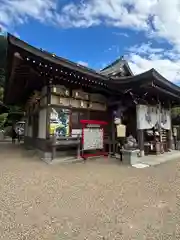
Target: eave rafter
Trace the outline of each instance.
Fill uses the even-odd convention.
[[[105,92],[109,94],[111,93],[108,86],[108,82],[106,82],[102,80],[98,80],[94,78],[90,77],[87,76],[78,72],[67,69],[61,66],[62,65],[50,64],[48,63],[42,59],[37,59],[34,57],[24,56],[24,60],[31,68],[36,73],[39,78],[46,79],[47,81],[51,80],[52,84],[55,83],[57,84],[59,81],[59,84],[69,84],[74,85],[77,89],[77,87],[82,88],[91,88],[95,90],[99,90]]]
[[[13,57],[11,67],[10,74],[8,74],[9,77],[7,81],[8,87],[8,89],[10,89],[14,86],[12,86],[13,84],[13,80],[15,76],[15,74],[17,67],[21,64],[22,60],[22,59],[19,54],[20,53],[16,52],[13,54]],[[8,97],[10,93],[9,92],[8,90],[7,92],[7,97]]]
[[[180,101],[180,88],[166,79],[154,69],[152,69],[144,73],[137,75],[125,77],[108,77],[91,69],[79,65],[68,60],[49,53],[40,49],[38,49],[18,39],[11,35],[8,38],[8,43],[11,50],[9,58],[13,58],[13,62],[10,70],[11,72],[9,79],[8,86],[9,91],[7,91],[6,98],[10,98],[10,91],[12,94],[12,83],[13,79],[17,80],[19,75],[22,77],[23,88],[28,90],[27,92],[33,89],[33,87],[41,88],[43,85],[48,84],[58,84],[67,85],[76,88],[88,89],[97,92],[102,92],[110,96],[114,95],[121,96],[122,100],[127,95],[133,99],[133,97],[143,99],[147,91],[153,96],[154,94],[169,97],[177,102]],[[23,66],[30,69],[28,74],[21,72]],[[22,90],[22,86],[19,85],[19,91]],[[20,66],[21,70],[18,70],[18,65]],[[14,52],[17,56],[13,56]]]

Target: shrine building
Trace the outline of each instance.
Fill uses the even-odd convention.
[[[99,154],[115,154],[118,148],[119,138],[122,146],[129,143],[124,139],[130,136],[137,141],[134,146],[128,145],[126,148],[134,150],[136,147],[139,151],[139,157],[154,151],[157,153],[169,151],[173,148],[171,118],[171,107],[180,105],[180,88],[166,79],[153,68],[148,71],[138,75],[133,74],[127,62],[122,58],[120,58],[99,72],[57,56],[41,49],[38,49],[9,34],[7,36],[7,63],[4,102],[5,105],[18,105],[24,107],[25,117],[25,129],[24,144],[26,148],[36,149],[42,158],[48,161],[52,161],[60,156],[81,156],[84,151],[91,155],[95,154],[96,151],[91,152],[98,149]],[[157,142],[159,145],[159,151],[157,147]]]

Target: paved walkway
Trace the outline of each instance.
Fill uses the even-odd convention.
[[[164,154],[154,155],[155,156],[151,155],[145,156],[141,158],[140,157],[138,162],[141,163],[148,164],[149,166],[153,166],[161,164],[169,161],[173,161],[177,159],[180,159],[180,151],[174,150],[170,151],[172,152],[165,152]]]
[[[156,239],[160,240],[171,239],[180,239],[180,162],[177,160],[153,167],[142,169],[138,169],[130,167],[93,161],[89,161],[85,164],[81,163],[64,165],[48,165],[40,161],[35,157],[25,157],[24,151],[21,150],[19,146],[13,146],[9,144],[1,143],[0,146],[0,239],[9,240],[23,240],[27,239],[40,240],[38,239],[59,240],[67,239],[76,240],[82,240],[86,239],[93,240],[103,239],[111,240],[118,239],[131,240]]]

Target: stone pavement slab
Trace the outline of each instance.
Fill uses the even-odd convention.
[[[157,155],[151,155],[145,156],[141,158],[140,157],[138,163],[148,164],[149,166],[153,166],[158,165],[162,163],[168,162],[169,161],[173,161],[177,159],[180,159],[180,151],[172,150],[173,151],[162,154],[155,156]]]

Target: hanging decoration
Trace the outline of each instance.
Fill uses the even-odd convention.
[[[162,128],[165,129],[169,130],[170,128],[171,130],[171,114],[170,110],[166,109],[162,109],[161,114],[161,123],[160,123]]]
[[[87,76],[69,69],[67,69],[60,65],[54,64],[54,66],[49,64],[44,63],[29,57],[25,57],[26,61],[27,61],[33,65],[36,69],[40,76],[52,77],[53,74],[55,76],[52,78],[56,79],[58,78],[59,80],[66,81],[72,84],[80,85],[86,87],[92,87],[94,88],[103,87],[104,91],[106,89],[107,91],[108,84],[106,81],[99,79],[98,80],[91,78],[91,79],[87,77]],[[59,74],[59,75],[56,74],[60,73]],[[72,78],[73,76],[73,80]]]
[[[158,127],[159,125],[163,128],[167,130],[169,130],[171,127],[171,118],[170,111],[167,109],[160,109],[158,105],[154,106],[142,105],[138,105],[136,106],[137,120],[137,129],[150,129],[154,127]]]

